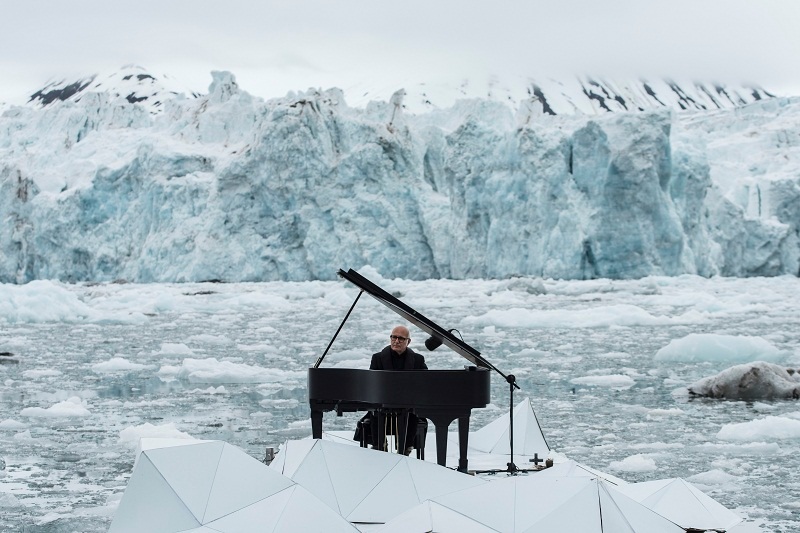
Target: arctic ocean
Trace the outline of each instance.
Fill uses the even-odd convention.
[[[359,291],[342,281],[156,284],[69,284],[36,280],[24,285],[0,285],[0,352],[11,353],[0,359],[0,513],[5,529],[23,531],[106,531],[130,477],[137,440],[146,435],[227,440],[261,460],[267,447],[278,449],[284,440],[311,436],[305,373],[324,350]],[[800,408],[793,400],[730,401],[689,398],[687,385],[743,361],[766,359],[796,369],[800,366],[800,283],[796,277],[751,278],[649,277],[638,280],[561,281],[522,277],[500,280],[387,280],[369,266],[360,271],[444,327],[454,328],[500,370],[515,374],[521,387],[514,400],[530,397],[552,452],[633,482],[681,476],[765,531],[789,533],[800,526],[796,473],[800,467]],[[369,297],[358,304],[323,365],[366,369],[372,353],[384,346],[397,317]],[[507,412],[509,398],[506,382],[492,378],[492,406],[472,413],[474,429]],[[422,332],[412,330],[412,346],[422,350],[431,369],[461,368],[466,361],[446,348],[425,352]],[[352,430],[358,417],[326,415],[326,429]],[[728,339],[725,350],[708,349],[715,335]],[[683,341],[684,353],[667,348]]]

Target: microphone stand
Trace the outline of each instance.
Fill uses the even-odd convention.
[[[504,472],[513,476],[524,471],[516,466],[513,459],[514,453],[514,424],[513,420],[514,400],[514,389],[519,387],[516,383],[515,375],[509,375],[504,377],[509,384],[510,399],[509,397],[509,433],[510,455],[510,459],[505,470],[494,469],[486,470],[475,470],[476,474],[484,473],[493,474]]]
[[[516,385],[515,375],[509,374],[506,379],[509,384],[510,398],[509,416],[510,418],[509,432],[510,446],[510,461],[507,465],[507,472],[511,475],[515,475],[521,470],[513,463],[514,447],[514,428],[513,415],[514,403],[513,399],[514,395],[514,389]]]

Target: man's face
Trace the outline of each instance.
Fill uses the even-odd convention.
[[[390,346],[393,351],[399,354],[403,353],[406,349],[410,340],[410,334],[408,329],[402,326],[397,326],[391,331],[390,340]]]

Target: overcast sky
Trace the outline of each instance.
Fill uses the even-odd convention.
[[[611,77],[662,77],[730,83],[753,82],[782,95],[800,95],[800,1],[796,0],[484,0],[405,0],[392,3],[380,0],[156,0],[69,0],[19,1],[4,0],[0,25],[0,102],[19,103],[50,80],[109,72],[129,63],[139,65],[157,75],[166,74],[194,91],[206,92],[211,79],[210,70],[231,70],[244,90],[261,97],[283,96],[289,90],[351,86],[371,79],[398,84],[491,75],[553,78],[583,73]]]

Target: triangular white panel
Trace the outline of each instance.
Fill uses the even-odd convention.
[[[164,448],[182,446],[205,443],[214,441],[189,438],[176,438],[154,437],[144,437],[139,439],[137,447],[137,452],[140,453],[148,450]]]
[[[540,482],[521,487],[519,483],[515,513],[516,519],[516,531],[536,532],[551,531],[565,531],[587,533],[601,532],[600,511],[598,505],[597,485],[595,480],[577,478],[539,480]]]
[[[650,529],[642,530],[636,530],[634,524],[641,524],[646,523],[646,517],[642,517],[638,521],[634,516],[632,524],[630,520],[618,506],[614,500],[610,497],[606,491],[598,487],[599,505],[600,514],[603,531],[612,531],[622,533],[650,533]],[[640,509],[632,510],[628,510],[636,515],[639,514]],[[653,529],[653,533],[657,531]]]
[[[428,462],[409,459],[406,463],[411,474],[419,499],[423,501],[452,492],[472,487],[486,483],[484,479],[454,471]]]
[[[321,443],[326,462],[337,497],[342,516],[348,516],[360,503],[384,478],[401,460],[408,460],[405,456],[363,448],[344,445],[326,441]]]
[[[206,523],[270,496],[293,485],[293,481],[270,469],[266,465],[252,457],[240,449],[229,444],[225,444],[220,458],[216,476],[210,494],[203,522]]]
[[[272,469],[284,475],[286,457],[285,449],[287,448],[285,444],[283,448],[278,452],[268,466]]]
[[[281,533],[311,532],[340,533],[358,533],[358,529],[338,514],[318,500],[301,486],[297,486],[285,508],[274,531]]]
[[[677,525],[620,492],[615,488],[603,482],[599,482],[602,509],[604,518],[612,502],[635,533],[684,533],[684,528]]]
[[[208,442],[210,441],[188,438],[182,438],[184,439],[173,438],[143,437],[138,440],[135,458],[134,467],[139,456],[143,451],[160,448],[179,446]]]
[[[472,448],[485,453],[490,453],[500,440],[504,438],[507,440],[507,432],[509,425],[508,413],[505,413],[481,428],[471,433],[469,439],[469,443]]]
[[[634,490],[638,493],[643,493],[648,488],[652,489],[645,499],[634,498],[642,503],[646,503],[648,507],[653,508],[663,503],[671,506],[678,503],[685,504],[692,504],[697,498],[689,491],[681,493],[678,491],[674,490],[676,478],[673,478],[633,484],[630,490]]]
[[[330,441],[341,444],[345,444],[353,446],[360,446],[359,442],[353,439],[353,429],[343,431],[323,431],[322,438],[324,440]]]
[[[287,441],[279,452],[278,457],[283,456],[282,460],[275,464],[275,468],[282,466],[281,473],[285,476],[292,478],[296,470],[302,463],[306,455],[319,443],[319,439],[303,439],[299,440]]]
[[[536,416],[529,402],[527,402],[527,408],[525,411],[524,423],[521,423],[523,430],[518,432],[515,418],[515,439],[514,443],[515,449],[515,453],[520,453],[526,455],[533,455],[538,452],[540,458],[545,459],[549,453],[549,449]]]
[[[320,446],[316,446],[305,453],[303,462],[295,469],[291,479],[308,490],[337,513],[341,514],[340,506],[337,493],[334,487],[325,457]]]
[[[706,529],[727,529],[741,522],[741,518],[718,502],[701,491],[690,483],[680,478],[674,478],[626,485],[622,492],[661,515],[685,528]]]
[[[538,453],[540,458],[545,459],[550,451],[542,433],[529,399],[525,398],[513,409],[514,429],[514,453],[532,456]],[[505,454],[510,454],[510,426],[508,412],[470,435],[470,446],[475,449],[486,453]]]
[[[490,527],[453,510],[432,502],[430,511],[432,526],[432,531],[444,533],[488,533],[498,531]]]
[[[431,532],[442,533],[492,533],[498,531],[435,502],[426,501],[397,516],[380,529],[380,533],[427,533]]]
[[[428,501],[427,501],[411,508],[389,520],[385,525],[379,529],[380,533],[428,533],[434,531],[431,510],[431,505],[439,505]]]
[[[494,480],[484,484],[434,498],[434,501],[455,511],[500,531],[514,531],[514,509],[516,488],[514,478],[505,478],[507,479]]]
[[[345,516],[351,522],[387,522],[398,514],[419,504],[420,500],[411,478],[411,474],[405,463],[408,459],[403,457],[406,461],[401,462],[394,467],[381,481],[358,505],[351,513]]]
[[[164,478],[146,455],[141,455],[129,481],[123,497],[116,512],[109,531],[113,533],[140,533],[144,531],[155,533],[168,533],[185,530],[200,526],[200,523]]]
[[[536,473],[536,477],[577,477],[600,478],[609,482],[615,485],[626,485],[627,482],[617,477],[586,466],[573,460],[569,460],[562,463],[557,463],[550,467]]]
[[[683,526],[698,529],[705,529],[720,528],[726,525],[717,522],[705,503],[700,501],[690,489],[678,481],[673,481],[652,495],[641,503],[645,504],[648,508],[659,511],[665,516],[669,513],[669,518]]]
[[[176,447],[152,449],[143,452],[153,463],[195,516],[202,522],[208,498],[217,468],[224,443],[219,441],[213,441],[204,443]]]
[[[252,531],[261,533],[274,531],[279,520],[284,512],[285,508],[297,486],[295,485],[275,494],[270,497],[243,508],[235,512],[208,523],[205,525],[223,533],[239,533]]]

